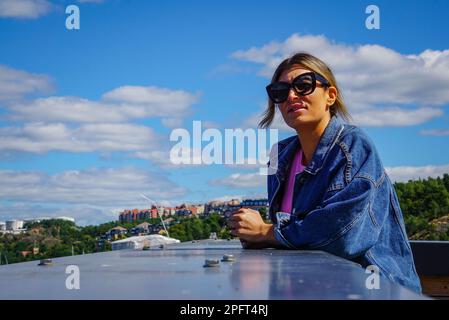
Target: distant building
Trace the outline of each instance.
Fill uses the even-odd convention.
[[[237,199],[233,199],[229,201],[212,201],[206,204],[205,207],[205,214],[217,213],[223,216],[224,216],[228,215],[234,211],[239,209],[241,206],[241,201]]]
[[[178,239],[166,237],[161,235],[153,234],[154,235],[140,236],[136,236],[112,242],[111,244],[112,250],[124,250],[128,249],[141,250],[145,247],[157,246],[163,244],[181,243]]]
[[[22,220],[8,220],[10,221],[6,221],[6,230],[11,231],[17,231],[23,229],[24,221]]]
[[[153,229],[151,224],[147,222],[144,222],[131,229],[131,233],[134,235],[138,235],[149,234]]]
[[[269,211],[268,213],[269,204],[267,199],[263,199],[249,200],[250,199],[242,201],[241,206],[243,208],[249,208],[254,210],[258,210],[264,208],[266,209],[266,216],[263,218],[268,219],[269,219]]]
[[[154,206],[149,209],[143,209],[139,210],[139,209],[126,210],[122,211],[119,215],[119,222],[122,223],[140,221],[151,219],[157,219],[161,216],[174,214],[173,208],[156,207]]]
[[[180,208],[176,211],[176,215],[178,216],[182,216],[183,217],[192,215],[192,211],[186,208]]]
[[[128,231],[127,230],[127,229],[120,226],[116,227],[115,227],[107,231],[106,235],[108,239],[117,239],[122,235],[126,235]]]
[[[249,207],[253,208],[258,207],[256,208],[268,207],[268,200],[266,199],[262,199],[252,200],[248,199],[241,202],[240,206],[243,207]]]
[[[0,222],[0,231],[5,231],[6,229],[6,223],[4,222]]]
[[[164,216],[172,216],[176,214],[176,209],[173,207],[164,207]]]
[[[151,211],[151,218],[153,219],[157,219],[158,217],[158,209],[156,208],[152,208]]]
[[[198,204],[200,205],[194,205],[190,206],[190,207],[193,213],[194,210],[195,212],[194,214],[200,215],[204,214],[205,210],[205,207],[206,206]]]

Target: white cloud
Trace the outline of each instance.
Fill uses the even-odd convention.
[[[429,177],[435,178],[449,172],[449,164],[444,165],[412,166],[385,167],[385,169],[389,176],[392,181],[399,182],[407,182],[408,180],[412,180],[425,179]]]
[[[179,117],[175,117],[171,118],[165,118],[161,119],[161,123],[166,127],[171,128],[178,128],[182,126],[183,119]]]
[[[259,127],[259,123],[263,116],[263,114],[266,108],[266,105],[261,105],[260,107],[260,111],[252,114],[245,120],[243,126],[246,127],[253,128],[255,129]],[[285,122],[281,114],[277,109],[272,123],[270,127],[272,129],[276,129],[293,133],[295,133],[294,129],[290,128]]]
[[[449,136],[449,129],[428,129],[426,130],[421,130],[420,133],[421,135],[428,136]]]
[[[170,126],[178,124],[182,121],[182,117],[186,116],[190,111],[191,106],[199,100],[199,96],[180,90],[171,90],[164,88],[132,86],[124,86],[113,90],[104,94],[102,100],[98,101],[94,101],[78,97],[50,97],[37,99],[30,102],[9,105],[9,108],[13,113],[10,117],[15,120],[32,121],[91,122],[89,123],[103,122],[121,122],[133,119],[139,119],[155,117],[164,117],[163,124]]]
[[[22,171],[0,170],[0,200],[29,203],[63,204],[117,207],[149,206],[139,194],[144,193],[156,201],[164,199],[174,199],[186,195],[186,190],[169,180],[164,175],[131,168],[115,168],[103,169],[93,168],[80,171],[67,171],[51,175],[40,172],[28,172]]]
[[[136,110],[133,112],[124,110],[118,106],[110,105],[77,97],[48,97],[37,99],[33,101],[21,104],[15,104],[9,107],[13,114],[11,118],[15,120],[34,121],[53,121],[76,122],[120,122],[128,120],[131,114],[135,116],[144,116],[143,110]]]
[[[13,18],[27,18],[32,19],[37,18],[46,14],[52,9],[52,4],[46,0],[0,0],[0,17]]]
[[[230,176],[223,178],[211,180],[210,184],[214,186],[224,186],[232,188],[249,188],[266,187],[267,175],[262,175],[257,172],[255,173],[250,173],[246,174],[238,173],[231,174]]]
[[[391,180],[398,182],[406,182],[409,180],[425,179],[429,177],[437,177],[449,172],[449,164],[444,165],[410,166],[385,167],[385,169]],[[210,181],[210,184],[214,186],[225,186],[231,188],[257,188],[261,187],[266,188],[267,176],[256,173],[251,173],[245,174],[239,173],[235,173],[223,178],[215,179]]]
[[[234,199],[236,199],[242,201],[246,199],[266,199],[267,197],[267,193],[265,192],[245,192],[245,194],[243,195],[225,195],[211,199],[207,200],[207,202],[212,201],[224,201],[222,202],[230,201]]]
[[[229,164],[225,164],[226,167],[242,170],[253,170],[257,169],[266,168],[266,163],[259,163],[259,161],[257,158],[249,157],[251,158],[245,157],[242,164],[236,163]],[[269,154],[269,152],[266,153]]]
[[[420,108],[411,110],[403,108],[396,107],[394,108],[367,108],[364,110],[357,110],[352,115],[356,124],[363,126],[375,127],[394,126],[409,126],[421,124],[431,120],[432,119],[443,115],[443,110],[436,108]]]
[[[439,108],[422,107],[422,108],[411,109],[396,107],[387,107],[383,108],[367,106],[366,108],[355,108],[351,114],[354,124],[361,126],[372,127],[385,127],[389,126],[394,127],[418,125],[429,121],[444,114],[443,110]],[[275,114],[274,119],[270,128],[293,133],[296,132],[286,124],[278,110]],[[261,109],[260,112],[251,114],[244,122],[244,125],[254,128],[257,128],[262,116],[264,109]]]
[[[114,207],[100,207],[80,205],[76,205],[65,207],[61,207],[45,206],[37,204],[19,203],[14,203],[12,204],[0,204],[0,220],[3,221],[15,219],[23,220],[39,218],[55,218],[63,216],[71,217],[75,219],[75,223],[80,226],[95,225],[118,220],[119,212],[125,208],[118,209]]]
[[[30,94],[46,93],[53,89],[53,85],[51,80],[48,76],[29,73],[25,71],[17,70],[4,65],[0,65],[0,101],[9,101],[21,99]]]
[[[100,4],[105,2],[105,0],[77,0],[77,2],[82,3],[91,3]]]
[[[104,94],[102,99],[109,101],[126,104],[140,106],[146,106],[146,111],[155,116],[176,116],[181,115],[186,112],[191,105],[198,102],[199,94],[192,94],[182,90],[173,90],[165,88],[160,88],[151,86],[147,87],[139,86],[122,86]]]
[[[166,88],[135,86],[122,86],[105,93],[100,100],[95,101],[79,97],[61,96],[53,96],[26,101],[25,95],[51,90],[52,86],[48,77],[15,70],[5,66],[0,66],[0,100],[4,100],[8,111],[5,116],[6,119],[24,122],[21,126],[0,127],[0,149],[2,158],[9,157],[16,152],[44,153],[51,151],[80,152],[131,152],[134,157],[147,159],[164,166],[168,159],[169,150],[163,145],[164,137],[157,135],[152,128],[129,122],[134,119],[142,119],[160,116],[162,124],[169,127],[180,126],[185,118],[191,111],[191,105],[199,101],[199,94],[194,94],[181,90],[171,90]]]
[[[189,168],[202,166],[206,166],[201,156],[201,149],[195,148],[185,148],[183,153],[180,149],[177,155],[173,156],[177,158],[171,158],[171,150],[165,145],[161,145],[157,150],[153,150],[156,148],[148,148],[142,151],[137,151],[129,156],[136,158],[150,161],[160,167],[165,169],[184,168]]]
[[[138,151],[130,155],[132,157],[139,159],[147,160],[150,161],[163,168],[174,168],[179,167],[179,166],[172,164],[170,160],[170,151],[165,149],[160,149],[156,150],[150,150]]]
[[[210,201],[220,201],[225,202],[230,201],[235,199],[241,201],[243,200],[243,196],[241,195],[225,195],[223,196],[211,199]]]
[[[308,52],[319,57],[330,65],[334,72],[350,110],[354,115],[355,123],[368,126],[373,125],[401,125],[413,125],[427,121],[442,114],[436,107],[449,103],[449,50],[438,51],[434,50],[426,50],[419,54],[413,55],[404,55],[391,49],[377,45],[349,45],[339,44],[331,41],[324,36],[300,35],[294,34],[283,42],[272,42],[261,47],[254,47],[246,50],[237,51],[232,54],[233,58],[262,65],[261,76],[270,77],[279,63],[285,58],[295,52],[300,51]],[[382,112],[393,116],[394,120],[382,115]],[[416,115],[423,116],[421,121],[413,119]],[[417,109],[412,108],[408,105],[418,105]],[[375,120],[369,120],[374,114]]]
[[[120,151],[129,152],[143,150],[149,148],[158,146],[158,136],[151,128],[144,126],[132,124],[87,124],[75,128],[71,128],[64,124],[60,123],[47,124],[43,123],[28,123],[21,127],[4,127],[0,128],[0,150],[13,151],[19,151],[37,153],[42,153],[50,151],[85,152],[113,152]]]

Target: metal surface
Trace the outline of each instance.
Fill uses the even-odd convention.
[[[39,261],[0,266],[0,299],[189,299],[209,300],[214,299],[368,299],[420,299],[424,298],[400,286],[381,278],[380,289],[368,290],[365,285],[368,274],[359,266],[351,262],[320,251],[268,250],[243,250],[239,241],[217,241],[211,241],[175,244],[143,251],[126,250],[51,259],[54,265],[45,267],[38,266]],[[71,275],[65,273],[68,265],[77,265],[80,272],[80,289],[67,290],[66,279]],[[203,268],[206,259],[220,259],[226,254],[233,254],[235,262],[220,262],[220,268]]]

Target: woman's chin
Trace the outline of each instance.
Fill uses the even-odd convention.
[[[287,125],[294,129],[299,128],[297,127],[312,123],[313,121],[313,120],[303,116],[299,116],[293,119],[288,119],[288,121],[286,121]]]

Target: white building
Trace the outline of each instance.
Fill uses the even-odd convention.
[[[5,231],[6,229],[6,223],[1,221],[0,222],[0,231]]]
[[[24,221],[22,220],[8,220],[10,221],[6,221],[6,230],[12,231],[16,231],[22,229],[23,229]]]
[[[158,246],[164,244],[181,243],[178,239],[171,238],[164,236],[156,234],[144,236],[136,236],[112,242],[111,241],[112,250],[122,250],[129,249],[140,250],[145,247],[149,247]]]

